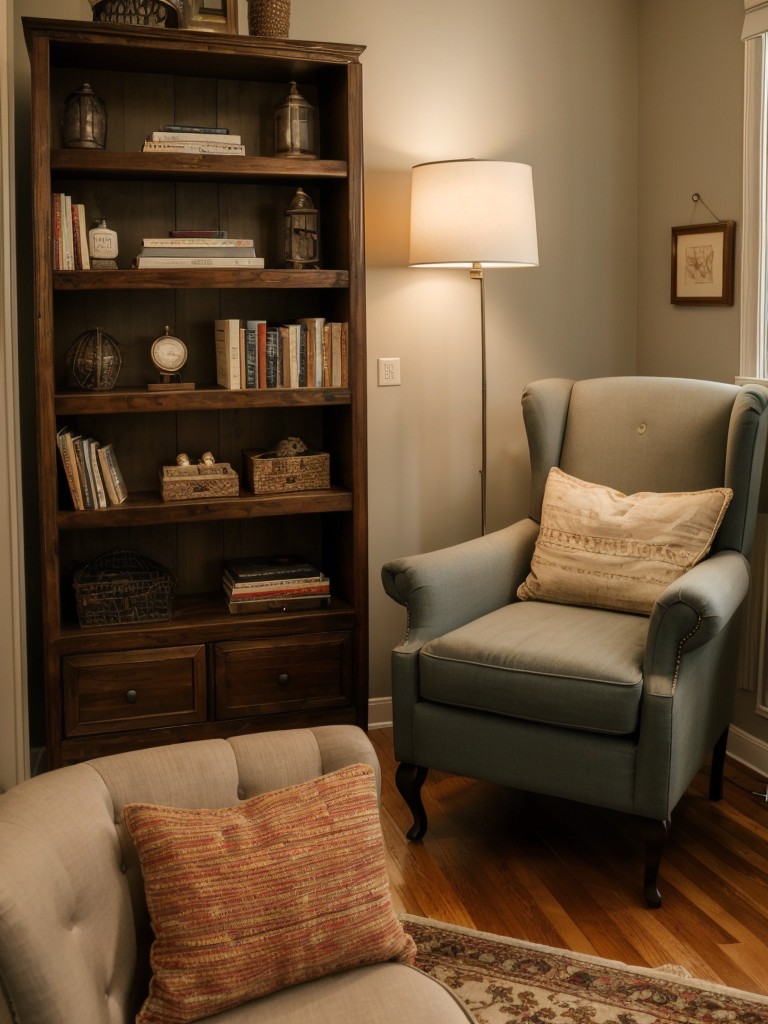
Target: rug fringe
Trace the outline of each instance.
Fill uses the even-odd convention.
[[[480,937],[486,940],[546,953],[558,955],[582,962],[625,971],[642,976],[667,978],[676,976],[682,978],[686,985],[699,989],[747,999],[768,1006],[768,996],[697,978],[689,973],[682,965],[668,964],[655,968],[650,968],[627,964],[620,961],[531,942],[513,937],[496,934],[415,915],[400,913],[399,917],[404,923],[408,921],[428,927],[433,926],[458,934]]]

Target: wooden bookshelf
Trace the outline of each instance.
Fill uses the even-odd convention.
[[[362,189],[361,67],[359,46],[204,34],[188,31],[23,18],[32,71],[33,192],[36,390],[48,750],[51,767],[121,750],[257,730],[367,720],[367,636],[366,383]],[[260,319],[282,324],[308,315],[349,323],[349,387],[228,391],[216,385],[213,323],[217,318]],[[72,571],[116,547],[135,551],[167,568],[176,582],[171,620],[81,627],[73,601]],[[222,564],[229,557],[300,552],[331,579],[332,600],[328,609],[231,616],[221,586]],[[253,237],[265,268],[132,270],[142,239],[189,227],[222,228],[232,237]],[[74,511],[60,465],[55,433],[64,426],[114,446],[130,494],[123,504],[99,510]],[[285,436],[301,436],[312,450],[330,453],[331,487],[322,490],[263,495],[248,492],[240,461],[243,449],[272,447]],[[119,237],[118,270],[53,270],[51,194],[64,192],[85,206],[88,225],[103,217]],[[233,497],[164,502],[159,495],[158,470],[186,450],[195,458],[207,449],[241,473],[241,491]],[[319,111],[321,150],[316,159],[290,160],[272,155],[272,115],[294,79]],[[77,390],[68,382],[66,352],[78,336],[98,326],[116,338],[123,361],[116,387],[106,391]],[[283,268],[283,213],[298,186],[307,189],[321,216],[321,267],[314,271]],[[141,152],[149,132],[173,123],[224,125],[242,137],[247,156]],[[106,150],[62,149],[59,125],[66,95],[88,81],[107,106]],[[148,346],[169,324],[190,353],[184,377],[195,382],[194,391],[149,392],[155,377]]]

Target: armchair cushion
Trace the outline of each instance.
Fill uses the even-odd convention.
[[[622,735],[632,733],[637,725],[643,682],[643,660],[649,620],[635,615],[541,602],[512,603],[424,645],[420,657],[420,696],[425,700],[563,727]]]
[[[542,508],[541,526],[528,576],[516,593],[521,600],[533,599],[647,614],[667,586],[707,556],[732,497],[732,489],[724,487],[698,491],[671,493],[641,492],[629,495],[602,485],[581,480],[553,467],[548,475]]]
[[[155,939],[151,954],[153,974],[148,997],[136,1019],[138,1024],[187,1024],[283,988],[357,966],[395,959],[411,961],[416,948],[396,917],[391,904],[378,813],[374,771],[369,765],[352,765],[328,775],[283,789],[260,794],[235,806],[213,809],[193,809],[129,803],[124,810],[125,822],[138,850]]]

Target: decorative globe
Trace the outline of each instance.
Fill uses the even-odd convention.
[[[70,385],[87,390],[110,390],[115,386],[122,363],[122,359],[117,340],[98,327],[81,334],[67,352],[66,359]]]

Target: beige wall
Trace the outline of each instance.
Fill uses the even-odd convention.
[[[538,269],[490,272],[486,274],[489,395],[489,529],[497,528],[527,512],[527,452],[518,401],[526,381],[544,376],[584,376],[634,372],[635,329],[637,152],[636,147],[636,3],[632,0],[480,0],[471,6],[460,0],[324,0],[293,0],[291,36],[365,43],[364,66],[368,301],[371,626],[371,696],[380,697],[389,693],[389,651],[404,635],[404,613],[382,592],[378,570],[386,559],[467,539],[479,533],[480,383],[478,286],[463,271],[407,269],[410,166],[421,161],[473,156],[527,162],[533,165],[541,264]],[[377,388],[375,378],[377,356],[400,356],[403,382],[400,388]]]
[[[24,606],[23,561],[21,555],[21,519],[18,445],[19,439],[15,313],[16,309],[14,252],[13,156],[13,74],[12,11],[6,0],[0,0],[0,407],[2,411],[2,442],[0,446],[0,577],[4,584],[0,589],[0,792],[24,778],[28,772],[28,755],[25,676]]]
[[[742,208],[742,178],[743,44],[740,37],[744,14],[743,0],[644,0],[639,5],[639,89],[638,317],[637,372],[656,375],[691,376],[732,382],[739,372],[739,326],[738,259],[736,304],[732,307],[681,307],[670,304],[670,228],[689,223],[692,213],[691,193],[698,192],[719,218],[737,221],[737,252]],[[703,208],[696,213],[696,222],[711,222],[714,218]]]

